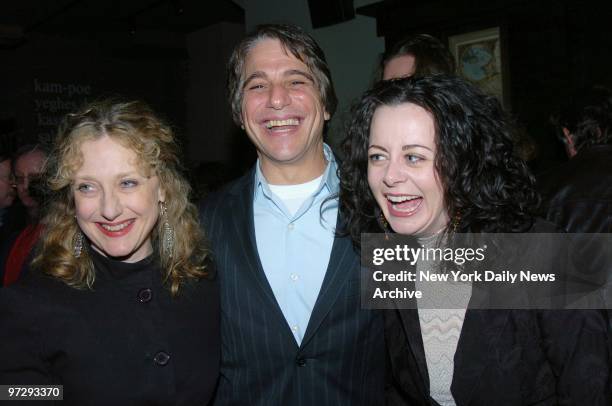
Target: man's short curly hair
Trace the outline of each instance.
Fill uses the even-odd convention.
[[[436,153],[434,165],[443,188],[446,209],[450,218],[459,218],[457,230],[468,232],[522,232],[530,228],[539,199],[534,187],[534,179],[523,160],[514,153],[510,123],[496,98],[486,95],[472,85],[457,77],[441,75],[427,77],[400,79],[379,82],[370,90],[366,92],[352,110],[352,118],[343,145],[345,157],[341,167],[341,209],[346,219],[346,232],[350,233],[355,243],[359,246],[360,232],[381,232],[377,219],[380,211],[369,188],[367,179],[370,127],[374,113],[378,107],[411,103],[424,108],[434,118]]]

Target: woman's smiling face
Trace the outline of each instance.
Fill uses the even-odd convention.
[[[435,140],[435,125],[432,115],[424,109],[414,104],[405,103],[399,105],[378,107],[372,117],[368,150],[368,183],[375,198],[390,226],[396,233],[419,236],[428,236],[436,233],[445,228],[449,221],[447,210],[444,203],[444,193],[435,168],[436,147]]]
[[[94,249],[106,256],[120,259],[126,262],[137,262],[152,253],[151,234],[159,216],[159,203],[163,198],[158,177],[145,175],[134,151],[130,150],[108,136],[104,136],[100,138],[86,141],[81,146],[82,164],[74,176],[73,191],[78,225],[90,241]]]

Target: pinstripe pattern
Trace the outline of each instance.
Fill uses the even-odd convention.
[[[201,209],[202,220],[213,249],[218,270],[221,293],[222,364],[220,381],[215,402],[216,406],[243,405],[323,406],[328,405],[384,405],[384,346],[382,317],[380,313],[361,309],[359,293],[359,260],[348,238],[335,238],[330,262],[301,346],[297,345],[269,286],[256,251],[252,206],[254,173],[252,172],[206,200]],[[301,367],[298,359],[305,359],[305,364]]]

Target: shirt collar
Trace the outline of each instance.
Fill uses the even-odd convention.
[[[321,183],[315,192],[314,195],[318,194],[325,186],[327,189],[329,194],[337,193],[339,189],[339,180],[337,174],[337,164],[333,152],[329,146],[324,143],[323,146],[323,151],[327,164]],[[271,198],[272,193],[269,187],[269,185],[262,172],[260,166],[260,160],[258,159],[256,163],[254,197],[256,197],[260,190],[266,197]]]

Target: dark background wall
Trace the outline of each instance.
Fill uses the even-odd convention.
[[[342,121],[347,120],[350,103],[373,81],[376,60],[384,49],[406,34],[429,33],[446,42],[451,35],[498,26],[501,30],[510,110],[519,124],[537,143],[540,157],[531,165],[538,169],[564,157],[548,123],[548,116],[578,88],[596,83],[612,87],[612,3],[587,0],[490,0],[486,2],[427,0],[354,0],[355,18],[349,12],[342,21],[321,27],[313,23],[309,6],[311,2],[320,7],[324,2],[316,0],[218,0],[214,1],[186,0],[8,0],[0,3],[0,122],[16,129],[20,143],[52,137],[58,119],[85,100],[116,94],[146,100],[175,126],[185,145],[187,163],[193,166],[201,162],[223,162],[239,171],[253,163],[254,155],[243,133],[232,123],[225,97],[225,65],[232,48],[248,28],[264,22],[295,22],[310,31],[327,54],[340,100],[340,109],[332,126],[332,145],[343,136]],[[339,4],[346,8],[352,2],[345,0],[329,0],[330,10]]]
[[[377,18],[377,35],[384,36],[387,47],[399,39],[409,34],[428,33],[436,36],[447,44],[449,36],[498,26],[501,31],[502,49],[509,96],[509,108],[518,122],[537,143],[539,152],[538,161],[533,164],[538,169],[552,161],[564,159],[561,145],[555,141],[548,118],[576,89],[597,84],[612,87],[612,3],[599,1],[551,0],[528,1],[520,0],[492,0],[480,2],[466,0],[444,1],[413,0],[409,1],[386,0],[381,2],[359,8],[357,12]]]

